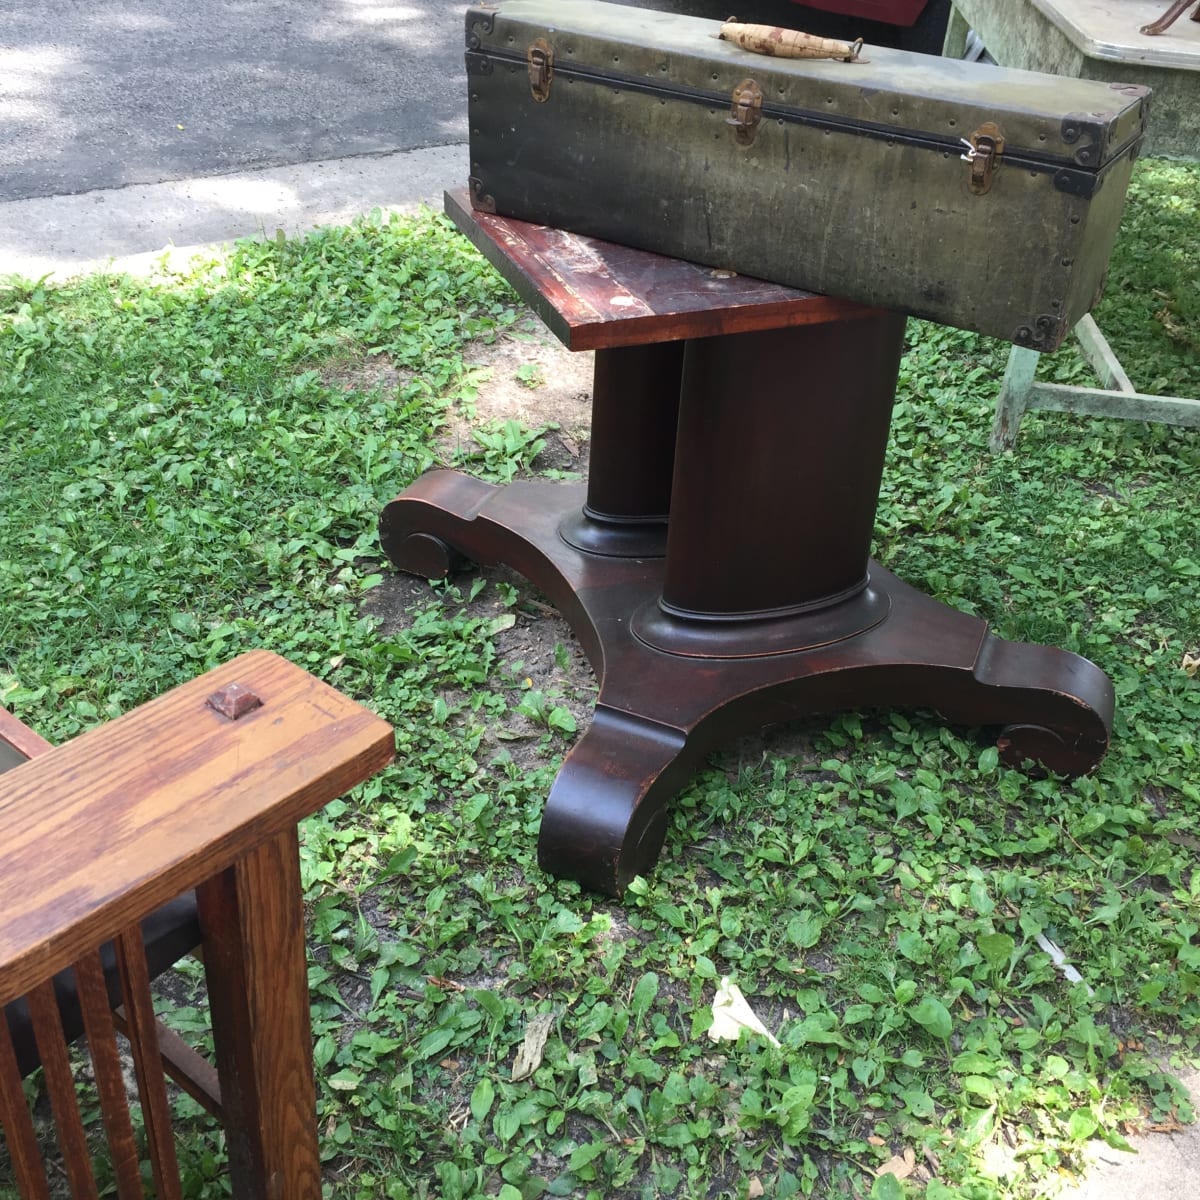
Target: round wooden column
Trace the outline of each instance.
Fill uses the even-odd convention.
[[[685,357],[664,581],[657,613],[641,612],[634,625],[640,638],[662,649],[714,657],[780,652],[851,635],[884,618],[886,599],[867,596],[867,566],[904,328],[904,316],[874,310],[857,319],[688,341]],[[697,623],[722,624],[724,642],[706,648]],[[842,616],[813,623],[802,619],[840,605]]]
[[[670,511],[677,422],[685,342],[675,341],[648,345],[602,349],[595,352],[590,456],[587,498],[583,511],[564,522],[559,533],[571,546],[588,552],[617,557],[660,557],[665,553],[667,520]]]

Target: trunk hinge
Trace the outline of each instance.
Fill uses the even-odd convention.
[[[539,103],[545,103],[549,98],[554,72],[554,52],[550,44],[543,38],[538,38],[530,46],[527,53],[528,75],[533,98]]]
[[[990,189],[995,171],[1000,165],[1005,146],[1005,139],[999,127],[994,122],[985,122],[968,138],[960,139],[967,149],[960,158],[970,165],[969,186],[974,195],[985,195]]]

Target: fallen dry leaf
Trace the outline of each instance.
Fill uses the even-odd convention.
[[[765,1195],[765,1190],[760,1180],[756,1177],[752,1177],[748,1182],[747,1193],[749,1200],[757,1200]]]
[[[881,1147],[885,1145],[885,1141],[883,1138],[876,1135],[869,1135],[866,1140],[871,1146]]]
[[[518,1051],[512,1067],[512,1080],[516,1082],[528,1078],[541,1065],[545,1044],[556,1020],[556,1014],[552,1011],[531,1017],[526,1027],[523,1045]]]
[[[1195,677],[1200,669],[1200,654],[1195,656],[1185,653],[1182,662],[1182,667],[1185,673],[1190,677]]]
[[[912,1174],[915,1166],[915,1153],[911,1147],[906,1147],[901,1155],[896,1155],[876,1169],[875,1176],[892,1175],[901,1180]]]

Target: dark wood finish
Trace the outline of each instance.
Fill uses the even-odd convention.
[[[863,589],[905,321],[901,314],[879,313],[856,321],[693,340],[687,343],[662,608],[677,616],[722,618],[779,615],[829,603]]]
[[[570,350],[588,350],[655,343],[826,322],[857,319],[878,311],[856,303],[792,288],[543,226],[475,211],[465,189],[445,192],[445,212]]]
[[[650,340],[685,338],[674,454],[656,450],[641,461],[673,466],[665,558],[608,553],[573,536],[589,516],[592,492],[548,482],[519,482],[502,489],[452,471],[428,473],[384,508],[379,522],[383,549],[397,568],[429,576],[446,574],[465,560],[512,565],[549,596],[573,626],[601,682],[593,723],[571,750],[550,792],[538,840],[541,865],[600,891],[619,894],[633,876],[653,867],[664,837],[667,801],[710,750],[742,731],[810,714],[879,705],[930,707],[956,723],[1006,726],[998,744],[1006,761],[1019,765],[1026,757],[1067,775],[1091,770],[1107,748],[1113,708],[1112,685],[1094,664],[1061,650],[1000,641],[979,621],[920,594],[868,558],[902,339],[903,318],[877,309],[833,304],[803,292],[727,302],[716,288],[700,294],[693,266],[503,219],[476,213],[472,236],[523,295],[537,291],[564,341],[583,329],[590,345],[625,345],[630,334]],[[638,413],[605,401],[599,466],[617,512],[626,485],[633,513],[664,479],[620,481],[620,447],[637,441],[654,401],[673,416],[675,402],[662,382],[639,392]],[[601,300],[632,277],[658,281],[638,293],[650,311],[605,320]],[[661,315],[653,314],[658,297],[672,297]],[[682,293],[696,301],[689,309],[674,302]]]
[[[580,512],[562,528],[563,537],[578,549],[615,556],[660,557],[665,553],[684,343],[671,342],[596,350],[594,363],[590,458],[587,500]]]
[[[266,842],[197,890],[206,949],[205,965],[226,1120],[227,1140],[235,1200],[321,1200],[321,1178],[316,1132],[316,1098],[311,1066],[311,1032],[297,833],[293,826]],[[296,1046],[310,1047],[302,1059],[296,1053]]]
[[[129,1041],[133,1059],[156,1195],[161,1200],[182,1200],[171,1122],[170,1107],[158,1052],[157,1033],[149,977],[139,927],[135,924],[117,936],[115,941]]]
[[[946,719],[969,725],[1019,726],[1004,741],[1005,758],[1019,764],[1026,755],[1068,775],[1094,767],[1106,749],[1112,709],[1112,686],[1096,666],[1066,651],[1000,641],[989,633],[985,622],[923,596],[871,560],[866,565],[870,585],[849,601],[789,616],[723,623],[670,618],[659,609],[663,578],[662,561],[613,559],[576,552],[556,535],[559,524],[583,499],[582,489],[544,482],[520,482],[503,489],[445,470],[428,474],[385,508],[381,524],[385,553],[403,570],[408,532],[415,530],[481,564],[507,563],[539,587],[569,620],[601,682],[593,723],[570,752],[551,790],[540,832],[539,855],[544,868],[613,895],[654,866],[665,831],[665,804],[712,748],[762,725],[856,707],[902,706],[935,708]],[[646,644],[634,615],[657,611],[676,641],[671,653]]]
[[[113,1019],[102,966],[98,954],[89,954],[76,963],[74,970],[96,1088],[100,1103],[119,1200],[138,1200],[143,1194],[136,1140],[130,1116]]]
[[[292,664],[263,651],[236,660],[118,720],[0,775],[0,1005],[27,996],[73,1196],[95,1196],[52,977],[72,961],[122,1200],[142,1195],[102,970],[94,947],[110,939],[114,930],[126,1028],[132,1046],[157,1195],[165,1200],[181,1195],[161,1065],[163,1057],[139,921],[170,898],[197,887],[219,1066],[219,1088],[201,1072],[200,1087],[227,1098],[227,1133],[235,1197],[262,1200],[316,1200],[321,1196],[296,822],[391,761],[394,743],[389,725]],[[0,1114],[22,1197],[48,1196],[7,1021],[0,1021]],[[262,703],[225,705],[227,716],[206,702],[237,685]]]

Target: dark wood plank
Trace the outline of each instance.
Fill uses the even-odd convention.
[[[73,1200],[99,1200],[75,1090],[75,1084],[53,984],[48,980],[30,990],[27,996],[46,1088],[49,1095],[57,1137]]]
[[[234,1200],[320,1200],[322,1189],[316,1125],[316,1103],[297,832],[291,827],[197,889],[205,948],[205,965],[226,1128]]]
[[[159,1200],[181,1200],[182,1195],[168,1098],[158,1049],[156,1024],[148,970],[139,926],[135,924],[117,936],[115,943],[129,1040],[133,1058],[156,1193]]]
[[[281,657],[260,650],[241,657],[121,717],[0,776],[0,1005],[23,993],[141,917],[225,867],[255,845],[279,833],[383,767],[394,755],[394,737],[386,722]],[[235,721],[221,715],[205,703],[211,694],[236,682],[258,695],[263,704]]]
[[[26,1103],[20,1074],[7,1022],[0,1017],[0,1123],[21,1200],[49,1200],[50,1194],[32,1119]]]
[[[120,1200],[138,1200],[143,1194],[136,1140],[130,1115],[116,1037],[103,971],[98,952],[82,957],[74,966],[77,991],[110,1153],[110,1158]]]
[[[473,210],[466,189],[445,193],[445,212],[570,350],[600,349],[846,320],[875,315],[881,311],[855,302],[820,295],[559,230]]]

